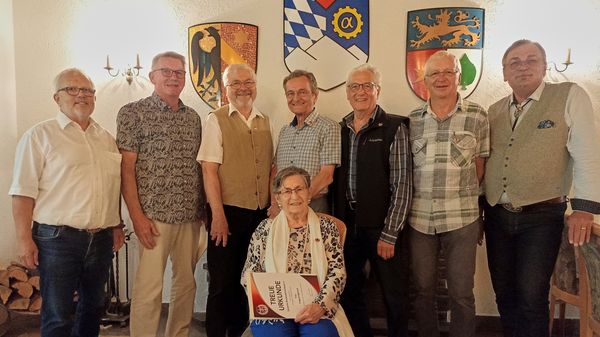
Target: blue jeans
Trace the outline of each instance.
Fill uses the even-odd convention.
[[[437,311],[435,305],[435,295],[438,284],[437,271],[438,253],[443,248],[446,262],[446,275],[450,305],[451,317],[449,337],[475,337],[475,303],[473,291],[476,260],[476,247],[482,220],[478,219],[472,223],[459,229],[432,235],[424,234],[409,226],[408,230],[412,272],[416,295],[414,302],[414,307],[418,330],[420,336],[439,337],[440,333],[437,318]]]
[[[325,337],[340,337],[335,326],[331,320],[327,319],[322,319],[315,324],[299,324],[290,319],[279,321],[261,321],[253,320],[250,326],[252,333],[254,337]]]
[[[33,238],[39,250],[39,264],[41,293],[43,300],[41,312],[41,337],[59,337],[72,336],[83,337],[98,336],[100,320],[104,312],[104,306],[106,297],[105,286],[108,276],[108,271],[113,258],[112,245],[112,230],[108,229],[93,234],[64,226],[56,226],[34,223],[32,230]],[[73,297],[76,290],[79,298],[75,311]]]
[[[538,205],[534,209],[516,213],[511,212],[498,205],[492,207],[486,204],[485,211],[485,231],[489,269],[504,332],[505,337],[531,337],[548,336],[549,305],[548,300],[550,278],[556,261],[562,236],[566,203]]]

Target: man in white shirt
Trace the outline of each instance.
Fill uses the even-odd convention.
[[[54,82],[55,88],[54,99],[60,111],[55,118],[40,123],[25,132],[17,146],[13,179],[9,193],[12,197],[13,216],[16,228],[19,261],[29,268],[39,268],[41,279],[40,285],[43,302],[41,312],[41,336],[98,336],[100,319],[103,313],[105,294],[104,288],[114,252],[122,246],[124,237],[119,213],[120,191],[120,156],[113,136],[90,117],[95,107],[95,88],[90,78],[78,69],[70,68],[58,74]],[[76,290],[79,296],[75,314],[73,308],[73,295]]]
[[[485,229],[488,263],[505,336],[548,336],[548,303],[549,283],[561,242],[567,198],[572,186],[574,194],[570,201],[573,212],[567,219],[569,241],[577,246],[589,241],[594,215],[600,213],[600,159],[598,152],[600,145],[600,129],[588,94],[575,83],[548,83],[543,81],[547,67],[545,51],[539,43],[526,40],[517,40],[507,50],[502,58],[504,78],[512,89],[512,93],[494,104],[488,109],[491,134],[491,154],[486,164],[485,181]]]

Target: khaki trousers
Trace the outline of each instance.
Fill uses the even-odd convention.
[[[160,234],[155,237],[156,246],[152,249],[146,249],[140,244],[139,249],[140,258],[133,289],[131,311],[130,334],[134,337],[157,337],[160,318],[164,273],[169,255],[172,263],[172,282],[168,317],[164,336],[173,337],[188,337],[193,310],[196,286],[194,276],[195,267],[200,256],[198,247],[201,226],[199,222],[195,222],[180,224],[168,224],[153,220]]]

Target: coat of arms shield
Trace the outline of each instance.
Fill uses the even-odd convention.
[[[429,96],[424,83],[424,66],[428,58],[439,50],[446,50],[456,56],[461,65],[461,75],[459,87],[459,92],[463,98],[468,97],[475,89],[481,76],[483,56],[484,34],[484,9],[467,7],[448,7],[446,8],[434,8],[418,10],[408,12],[407,22],[406,75],[411,88],[416,95],[423,100],[427,100]]]
[[[200,98],[213,109],[227,103],[223,90],[222,72],[228,65],[242,63],[247,64],[256,71],[257,61],[258,27],[250,24],[227,22],[215,22],[195,25],[188,28],[189,64],[189,72],[192,83]]]
[[[346,73],[352,68],[367,62],[369,55],[369,0],[283,0],[283,14],[284,34],[283,38],[284,60],[287,70],[303,69],[313,72],[317,78],[321,90],[328,91],[344,83]]]

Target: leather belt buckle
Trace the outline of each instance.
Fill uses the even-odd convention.
[[[355,201],[348,201],[349,208],[352,210],[356,210],[356,208],[357,202]]]
[[[523,207],[516,207],[511,204],[513,203],[503,203],[505,204],[501,204],[504,209],[510,212],[515,213],[519,213],[523,211]]]

